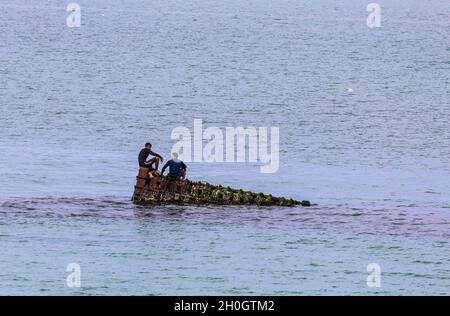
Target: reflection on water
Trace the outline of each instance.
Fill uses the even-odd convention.
[[[412,204],[408,205],[391,201],[361,203],[358,208],[347,204],[327,205],[313,205],[309,207],[273,207],[235,206],[171,205],[137,206],[128,199],[122,199],[113,197],[95,198],[38,198],[28,199],[20,198],[1,201],[0,214],[9,218],[24,217],[32,218],[39,217],[50,218],[54,217],[59,218],[81,217],[102,219],[168,221],[183,221],[187,224],[212,222],[219,225],[246,224],[256,226],[261,225],[275,229],[285,230],[305,230],[332,231],[360,234],[372,234],[393,235],[417,237],[421,235],[440,237],[449,237],[450,207],[440,207],[432,204],[428,206]]]
[[[68,198],[12,199],[2,201],[0,208],[0,242],[6,251],[0,257],[2,286],[0,294],[193,294],[377,294],[446,294],[450,280],[450,263],[448,258],[450,218],[448,209],[431,206],[425,208],[413,205],[369,204],[356,208],[347,205],[282,208],[195,206],[166,206],[146,207],[134,206],[128,199],[106,198],[95,199]],[[72,262],[80,263],[83,273],[82,289],[74,290],[65,287],[65,266]],[[368,288],[365,282],[367,275],[366,266],[373,262],[380,264],[383,276],[381,288]]]

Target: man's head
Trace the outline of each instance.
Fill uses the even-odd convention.
[[[151,149],[152,148],[152,144],[150,143],[146,143],[145,146],[146,149]]]
[[[178,153],[174,152],[172,154],[172,158],[173,160],[177,160],[178,158]]]

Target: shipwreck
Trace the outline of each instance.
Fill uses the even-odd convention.
[[[176,180],[161,176],[150,178],[148,174],[148,169],[140,167],[132,200],[135,204],[146,205],[170,203],[189,204],[246,205],[271,206],[284,206],[288,207],[297,205],[304,206],[310,206],[310,202],[305,200],[301,201],[297,201],[289,198],[277,197],[261,193],[256,193],[248,191],[201,182],[195,182],[188,180]]]

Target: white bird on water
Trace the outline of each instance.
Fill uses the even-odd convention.
[[[348,88],[347,90],[350,94],[351,92],[352,94],[353,90],[352,88]]]

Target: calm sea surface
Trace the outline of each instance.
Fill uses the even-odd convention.
[[[367,28],[367,1],[222,0],[158,0],[152,1],[80,0],[82,27],[66,27],[66,1],[48,0],[0,1],[0,295],[189,294],[193,295],[298,294],[389,294],[450,294],[450,10],[448,1],[391,1],[381,4],[382,28]],[[172,145],[171,130],[180,125],[193,130],[194,118],[203,119],[204,127],[251,126],[280,126],[280,170],[274,174],[261,174],[258,165],[241,163],[190,163],[188,178],[301,199],[309,199],[315,204],[309,208],[279,208],[169,206],[142,208],[130,204],[136,173],[137,153],[146,141],[152,141],[155,150],[168,159]],[[81,288],[68,288],[66,266],[74,262],[81,266]],[[367,287],[367,264],[376,263],[381,267],[381,287]]]

